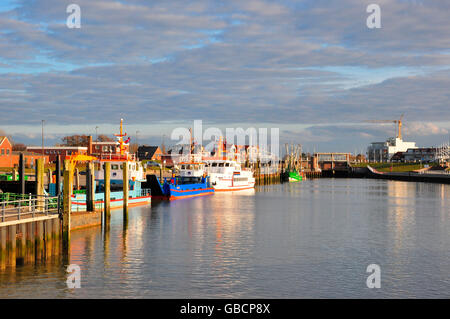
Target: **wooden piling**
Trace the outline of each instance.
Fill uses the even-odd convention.
[[[123,211],[124,221],[128,221],[128,207],[129,189],[129,171],[128,164],[127,162],[123,162]]]
[[[23,153],[20,153],[19,158],[19,179],[21,187],[21,194],[25,194],[25,168],[24,157]]]
[[[16,236],[17,230],[16,225],[9,225],[11,226],[6,226],[8,227],[9,237],[9,243],[7,243],[7,247],[11,250],[15,250],[16,246]]]
[[[105,161],[104,166],[104,216],[105,224],[108,224],[111,216],[110,203],[110,185],[111,167],[111,163]]]
[[[80,190],[80,182],[79,175],[80,177],[79,170],[78,168],[75,168],[75,173],[74,171],[75,177],[75,188],[76,190]]]
[[[57,155],[56,164],[56,176],[55,180],[56,186],[56,194],[58,197],[61,193],[61,162],[60,155]]]
[[[71,199],[73,188],[73,170],[69,161],[67,160],[65,161],[64,174],[63,197],[63,226],[62,233],[63,247],[68,249],[70,242],[70,220],[71,208],[72,202],[71,204]]]
[[[7,236],[7,231],[6,227],[1,227],[0,230],[0,252],[4,251],[6,250]]]
[[[92,212],[96,211],[95,210],[95,182],[94,167],[94,163],[90,161],[87,165],[86,184],[86,199],[87,211]]]
[[[44,190],[44,162],[43,158],[38,158],[40,159],[36,159],[35,164],[36,162],[35,169],[36,186],[37,204],[37,210],[40,211],[44,211],[45,207]]]

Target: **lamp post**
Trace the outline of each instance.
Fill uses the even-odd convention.
[[[96,142],[98,142],[98,128],[100,127],[96,126],[95,128],[96,132]]]
[[[42,157],[45,165],[45,161],[44,146],[44,124],[45,120],[41,120],[41,126],[42,142]]]

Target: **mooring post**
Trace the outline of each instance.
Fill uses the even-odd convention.
[[[44,209],[44,163],[43,158],[38,158],[40,159],[36,159],[35,172],[36,185],[37,205],[36,204],[38,212],[39,211],[43,211]]]
[[[56,162],[56,173],[55,171],[56,176],[55,180],[56,192],[56,196],[60,196],[61,192],[61,164],[60,155],[57,155]]]
[[[123,162],[123,211],[124,221],[128,221],[128,207],[129,189],[129,173],[128,162]]]
[[[75,168],[75,189],[78,190],[80,189],[79,171],[79,169],[77,168]]]
[[[94,164],[93,162],[89,162],[86,168],[87,172],[86,177],[86,199],[87,211],[92,212],[96,211],[95,210],[95,181],[94,168]]]
[[[111,167],[111,163],[109,162],[105,162],[104,165],[104,220],[106,225],[108,225],[111,216],[110,205],[110,185]]]
[[[23,153],[20,153],[19,158],[19,179],[21,187],[21,194],[25,194],[25,170],[24,157]]]
[[[73,169],[69,160],[65,160],[64,166],[63,199],[63,227],[62,232],[63,248],[68,249],[70,242],[70,220],[71,208],[72,202],[71,204],[71,199],[73,188]]]
[[[49,186],[51,182],[52,184],[52,170],[53,169],[49,168],[47,170],[47,183]]]

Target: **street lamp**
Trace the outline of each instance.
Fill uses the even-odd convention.
[[[139,145],[138,140],[138,133],[140,133],[140,131],[138,130],[136,130],[136,159],[138,155],[138,149]]]
[[[41,130],[42,138],[42,157],[45,165],[44,145],[44,124],[45,120],[41,120],[41,124],[42,128]]]
[[[100,127],[96,126],[95,128],[96,132],[96,142],[98,142],[98,128]]]

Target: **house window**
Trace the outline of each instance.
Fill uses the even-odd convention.
[[[10,153],[10,149],[7,149],[6,152],[7,155],[11,154]]]
[[[4,155],[5,153],[4,154],[5,150],[6,149],[2,149],[1,151],[1,155]]]

